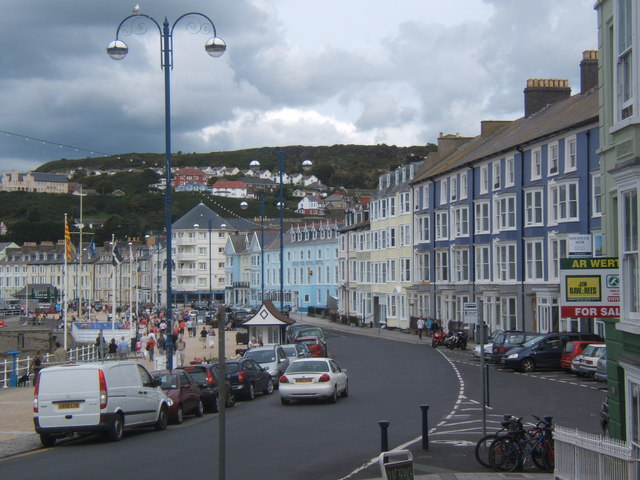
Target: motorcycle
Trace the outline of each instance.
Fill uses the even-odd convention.
[[[445,340],[447,339],[447,335],[446,334],[443,330],[439,330],[433,334],[432,341],[432,348],[436,348],[441,345],[444,345]]]
[[[459,331],[449,336],[445,339],[444,343],[448,348],[452,350],[456,348],[460,348],[462,350],[466,350],[467,344],[467,339],[464,332]]]

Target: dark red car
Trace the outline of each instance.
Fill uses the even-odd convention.
[[[305,336],[296,338],[294,342],[299,343],[306,345],[312,357],[327,357],[327,351],[326,344],[322,340],[317,337],[313,336]]]
[[[200,389],[197,382],[192,379],[185,371],[177,369],[172,371],[162,370],[151,372],[151,376],[160,381],[160,387],[171,401],[169,409],[169,419],[174,423],[181,424],[185,414],[193,414],[198,417],[202,416],[204,412],[204,407],[200,395]]]

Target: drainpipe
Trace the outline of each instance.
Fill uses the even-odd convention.
[[[516,150],[520,156],[520,162],[519,189],[518,193],[520,198],[521,212],[520,217],[521,253],[520,257],[521,261],[520,270],[521,277],[520,286],[520,290],[521,300],[520,300],[522,320],[522,327],[523,331],[528,331],[525,327],[526,318],[525,315],[525,293],[526,247],[524,234],[525,218],[525,205],[523,188],[524,162],[524,152],[520,146],[516,146]]]

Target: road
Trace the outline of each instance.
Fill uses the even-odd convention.
[[[468,352],[435,350],[428,346],[357,335],[351,333],[328,331],[329,353],[349,372],[350,396],[334,405],[320,402],[281,406],[277,392],[269,396],[259,396],[253,401],[242,401],[227,412],[227,479],[307,479],[372,478],[378,473],[375,467],[360,469],[380,452],[380,420],[389,420],[389,444],[391,448],[419,439],[421,428],[421,404],[429,404],[430,434],[429,466],[432,470],[479,471],[473,460],[469,461],[469,446],[479,438],[482,430],[478,400],[480,396],[478,363]],[[120,443],[103,443],[92,436],[0,462],[3,478],[28,479],[46,475],[68,479],[101,478],[152,478],[167,475],[167,466],[182,478],[190,476],[217,478],[217,415],[209,414],[200,419],[188,417],[181,426],[172,426],[165,432],[129,432]],[[562,383],[562,372],[523,375],[491,369],[492,407],[488,416],[492,430],[503,413],[527,416],[531,413],[554,415],[559,422],[597,433],[597,411],[602,394],[597,385],[581,381]],[[414,443],[410,447],[419,449],[420,443]]]

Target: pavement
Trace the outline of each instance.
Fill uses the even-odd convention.
[[[497,473],[489,471],[478,465],[474,457],[473,447],[452,444],[430,443],[430,450],[421,449],[421,439],[419,438],[402,446],[412,452],[414,479],[422,480],[552,480],[554,475],[531,472]],[[39,438],[34,432],[32,407],[33,399],[33,386],[0,389],[0,460],[13,456],[42,448]],[[324,328],[408,343],[425,343],[429,338],[421,340],[416,336],[400,330],[369,328],[363,328],[335,323],[328,320],[292,313],[292,318],[299,322],[314,324]],[[187,337],[186,358],[187,363],[198,357],[217,357],[217,337],[215,350],[204,348],[198,337]],[[361,468],[361,472],[348,477],[354,480],[380,479],[379,467],[371,462]],[[235,332],[227,332],[225,345],[227,358],[234,356],[236,348],[243,347],[235,344]],[[151,371],[155,368],[154,362],[144,358],[137,359]]]

